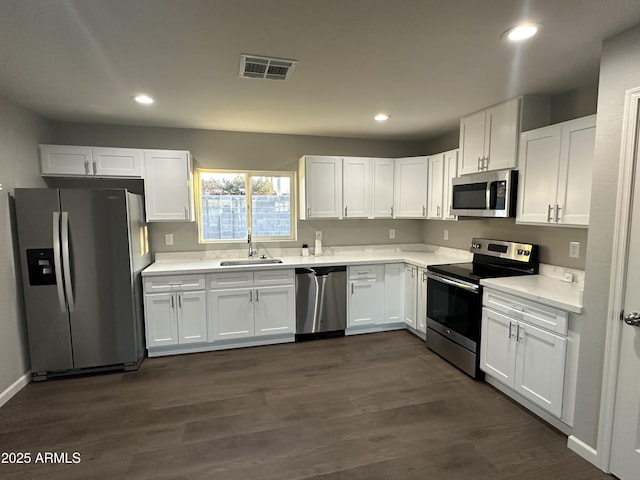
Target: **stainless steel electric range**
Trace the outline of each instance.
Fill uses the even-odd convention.
[[[482,309],[482,287],[479,280],[486,278],[538,274],[538,245],[507,241],[473,238],[470,250],[474,255],[472,262],[436,265],[427,266],[427,330],[426,341],[427,347],[475,379],[482,379],[483,375],[479,368],[479,356]]]

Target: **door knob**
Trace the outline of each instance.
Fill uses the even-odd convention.
[[[624,315],[623,319],[626,324],[633,326],[640,326],[640,313],[636,312],[633,312],[626,315]]]

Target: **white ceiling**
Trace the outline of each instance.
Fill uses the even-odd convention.
[[[619,0],[0,0],[0,93],[49,119],[65,121],[391,139],[424,139],[455,129],[460,116],[518,95],[528,93],[555,94],[597,82],[602,40],[640,23],[640,0]],[[291,79],[285,82],[239,78],[238,72],[241,52],[299,60]],[[527,44],[507,44],[499,36],[522,19],[542,23],[543,30]],[[157,98],[155,104],[147,108],[134,103],[130,96],[143,91]],[[371,118],[382,110],[393,117],[383,125]]]

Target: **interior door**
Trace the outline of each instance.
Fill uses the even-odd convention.
[[[620,356],[617,385],[612,449],[611,458],[611,471],[614,475],[623,480],[637,479],[640,471],[640,383],[638,375],[640,371],[640,326],[632,326],[625,323],[621,330]],[[633,196],[632,213],[626,281],[625,304],[625,316],[640,311],[640,197],[638,187],[640,180],[640,175],[637,168],[639,154],[637,149],[636,154],[635,193]]]

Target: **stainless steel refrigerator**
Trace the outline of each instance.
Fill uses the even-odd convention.
[[[114,369],[137,370],[145,353],[141,271],[151,263],[147,229],[144,219],[143,198],[121,189],[37,189],[15,189],[15,202],[32,373],[33,380],[43,380],[51,376]]]

